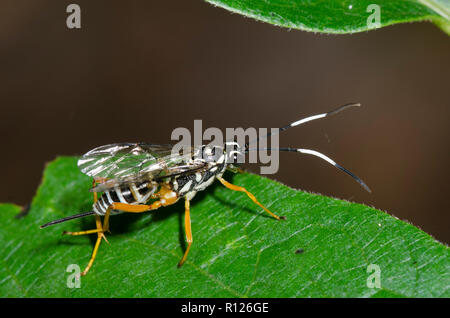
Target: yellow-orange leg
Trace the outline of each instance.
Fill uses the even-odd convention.
[[[93,192],[94,200],[94,205],[97,201],[98,199],[98,195],[97,192]],[[95,177],[93,180],[92,188],[94,188],[97,184],[97,180]]]
[[[97,233],[107,241],[105,236],[103,234],[105,228],[102,224],[100,216],[96,215],[95,214],[96,224],[96,229],[83,231],[73,232],[64,231],[63,234],[68,235],[76,236]],[[93,183],[93,187],[95,187],[97,183],[100,183],[106,180],[95,178],[94,178]],[[94,199],[94,204],[96,203],[98,199],[97,195],[97,191],[93,193]],[[109,212],[108,210],[105,217],[109,217]]]
[[[192,233],[191,229],[190,210],[190,201],[187,199],[185,199],[185,232],[188,245],[182,258],[178,264],[178,267],[181,267],[187,258],[189,251],[193,241]]]
[[[97,228],[93,230],[84,231],[76,232],[65,232],[62,234],[75,235],[84,235],[88,234],[97,233],[98,235],[91,258],[86,268],[80,275],[85,276],[92,266],[97,254],[102,238],[104,238],[107,242],[104,232],[108,230],[109,224],[109,218],[111,210],[120,210],[126,212],[138,213],[147,211],[159,208],[161,205],[160,201],[156,201],[150,205],[133,205],[121,203],[113,203],[107,210],[105,214],[105,218],[102,227],[101,217],[95,214],[96,220]]]
[[[109,231],[109,219],[111,210],[120,210],[125,212],[134,213],[139,213],[148,211],[156,209],[162,206],[161,202],[160,201],[156,201],[150,205],[134,205],[122,203],[113,203],[107,210],[105,214],[103,225],[103,232]]]
[[[103,225],[103,231],[107,231],[109,227],[109,218],[111,210],[118,210],[131,213],[140,213],[148,211],[157,209],[162,206],[166,206],[175,203],[178,199],[175,193],[166,189],[162,189],[159,194],[160,200],[156,201],[149,205],[145,205],[129,204],[116,202],[112,203],[105,214]]]
[[[85,235],[90,234],[97,233],[97,239],[95,244],[94,249],[89,262],[87,266],[81,274],[82,276],[86,275],[89,270],[92,266],[98,251],[102,238],[108,242],[104,234],[105,230],[104,226],[102,224],[100,215],[95,215],[96,225],[96,229],[84,231],[74,232],[63,232],[63,234],[72,235],[72,236]],[[93,188],[98,183],[102,181],[94,178],[93,183]],[[96,203],[98,198],[97,196],[97,192],[94,192],[94,204]],[[107,217],[109,217],[109,209],[107,212]]]
[[[97,239],[95,244],[94,249],[88,264],[84,270],[81,274],[82,276],[86,275],[92,266],[97,254],[102,238],[104,238],[106,242],[107,241],[103,231],[103,226],[102,228],[100,216],[96,215],[96,220],[97,228],[101,230],[97,234]]]
[[[169,189],[162,188],[159,194],[160,200],[156,201],[149,205],[134,205],[116,202],[111,204],[106,211],[104,221],[102,226],[101,217],[95,214],[97,228],[93,230],[84,231],[76,232],[65,232],[62,234],[75,235],[82,235],[96,233],[98,235],[91,258],[87,266],[81,275],[86,275],[90,268],[91,268],[97,254],[100,243],[103,237],[107,242],[104,232],[108,231],[109,225],[109,219],[111,210],[120,210],[125,212],[138,213],[144,212],[175,203],[178,199],[177,195]],[[94,191],[94,202],[98,201],[97,200],[97,196]],[[94,179],[94,187],[98,180],[99,179]]]
[[[238,191],[246,193],[247,195],[251,200],[262,208],[273,217],[278,220],[282,219],[286,219],[285,218],[284,216],[279,216],[275,214],[270,211],[259,202],[253,194],[248,191],[243,187],[237,186],[230,183],[225,180],[221,177],[218,177],[218,179],[223,185],[229,189],[234,191]]]
[[[156,201],[150,205],[134,205],[122,203],[113,203],[108,209],[105,214],[105,218],[102,227],[102,223],[99,215],[95,215],[96,219],[97,228],[92,230],[83,231],[75,232],[70,232],[64,231],[63,234],[71,235],[74,236],[90,234],[97,233],[101,234],[104,232],[108,231],[109,226],[109,218],[111,210],[120,210],[125,212],[136,213],[146,212],[147,211],[157,209],[163,205],[160,201]]]
[[[97,254],[102,238],[106,240],[107,242],[107,240],[104,234],[104,230],[102,225],[101,218],[99,215],[95,215],[96,225],[97,228],[93,230],[82,231],[76,232],[63,232],[63,234],[71,235],[75,236],[80,235],[84,235],[88,234],[97,233],[97,239],[95,244],[94,249],[89,262],[87,266],[81,274],[82,276],[86,275],[90,268],[91,268]]]

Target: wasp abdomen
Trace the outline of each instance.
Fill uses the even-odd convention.
[[[133,183],[128,184],[117,187],[111,190],[105,191],[102,195],[93,206],[94,212],[99,215],[104,215],[110,206],[114,203],[137,204],[144,204],[148,201],[150,197],[157,189],[157,185],[147,182],[142,182],[137,184]],[[119,214],[121,211],[111,211],[111,214]]]

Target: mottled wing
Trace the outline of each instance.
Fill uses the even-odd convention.
[[[141,143],[116,143],[95,148],[85,154],[79,159],[78,164],[79,169],[88,176],[107,179],[120,178],[137,174],[146,169],[158,169],[158,165],[164,165],[162,158],[171,157],[172,145],[161,145]]]
[[[193,159],[193,154],[198,149],[186,149],[176,152],[172,152],[172,145],[161,145],[141,143],[120,143],[116,144],[107,145],[96,148],[83,155],[78,162],[78,166],[82,172],[92,177],[103,178],[108,180],[96,186],[92,191],[97,192],[101,192],[113,188],[122,184],[136,183],[141,181],[156,180],[169,176],[176,175],[204,168],[206,163],[203,160]]]

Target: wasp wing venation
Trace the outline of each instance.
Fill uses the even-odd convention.
[[[109,179],[123,177],[137,174],[142,171],[146,170],[150,171],[158,168],[152,166],[162,158],[170,159],[173,145],[161,145],[141,143],[117,143],[101,146],[93,149],[85,154],[79,159],[78,164],[79,169],[88,176]]]
[[[124,184],[138,183],[144,181],[155,181],[172,176],[177,175],[204,168],[206,165],[205,161],[198,157],[201,150],[197,147],[181,149],[177,152],[172,151],[173,145],[160,145],[140,143],[122,143],[101,146],[94,149],[82,156],[78,162],[78,166],[82,172],[95,178],[102,178],[106,180],[90,190],[96,192],[102,192]]]

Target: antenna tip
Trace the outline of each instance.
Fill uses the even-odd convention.
[[[361,103],[350,103],[343,105],[336,109],[328,113],[327,114],[326,112],[327,116],[333,115],[342,111],[348,108],[353,107],[360,107],[361,105]]]
[[[360,179],[360,182],[359,182],[362,186],[367,192],[372,193],[371,189]]]

